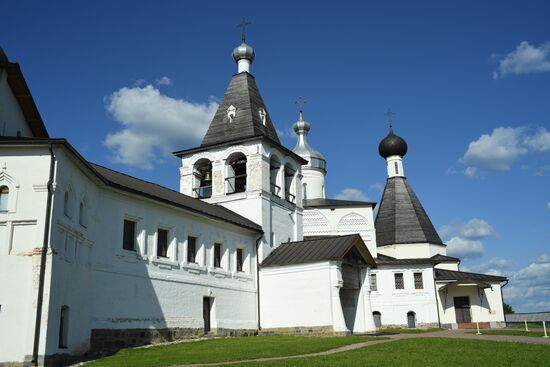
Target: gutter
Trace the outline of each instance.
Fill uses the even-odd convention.
[[[34,336],[33,346],[32,363],[34,366],[38,366],[38,354],[40,338],[44,291],[45,275],[47,257],[47,253],[49,242],[49,237],[51,221],[51,215],[53,191],[53,183],[55,164],[55,156],[53,150],[53,143],[49,143],[50,161],[49,179],[47,184],[48,192],[46,208],[46,213],[44,227],[44,232],[40,263],[39,282],[37,300],[36,314]]]
[[[260,242],[263,237],[263,232],[262,234],[256,241],[256,267],[257,289],[257,327],[259,332],[261,329],[260,306],[260,290],[259,269],[259,250]]]
[[[502,288],[504,288],[509,282],[508,278],[505,282],[505,284],[500,287],[501,298],[502,308],[503,315],[504,319],[505,327],[506,325],[506,317],[504,311],[504,302]]]
[[[438,327],[441,328],[441,324],[439,308],[438,299],[438,293],[435,276],[435,266],[437,263],[432,266],[432,270],[434,282],[434,289],[436,301],[436,307],[438,319]]]

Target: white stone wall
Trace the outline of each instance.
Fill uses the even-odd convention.
[[[32,134],[16,99],[7,81],[7,72],[1,68],[0,71],[0,136],[16,136],[19,131],[20,135],[26,137],[32,137]]]
[[[373,257],[377,258],[376,234],[375,232],[372,207],[345,207],[332,209],[328,208],[313,208],[304,210],[303,219],[303,236],[326,236],[337,235],[360,234],[368,249]]]
[[[40,252],[43,240],[47,193],[47,183],[49,175],[50,155],[48,149],[35,149],[28,151],[19,148],[1,147],[0,152],[0,186],[7,186],[9,190],[8,212],[0,212],[0,363],[8,361],[22,361],[32,355],[38,288],[40,259]],[[44,351],[44,337],[41,337],[41,351]],[[45,297],[45,310],[47,311],[48,293]],[[46,283],[49,284],[49,276],[46,276]],[[47,318],[41,321],[44,326]]]
[[[206,152],[200,152],[182,157],[182,166],[180,170],[180,192],[191,196],[195,196],[193,189],[198,183],[194,173],[195,163],[208,158],[212,163],[213,191],[212,197],[202,200],[221,205],[241,215],[262,226],[265,235],[261,242],[260,252],[260,261],[268,256],[271,250],[283,242],[301,240],[303,236],[302,213],[302,180],[301,167],[291,156],[286,156],[277,148],[260,141],[254,141],[227,147],[214,148]],[[234,153],[243,153],[247,159],[247,192],[228,194],[228,187],[225,179],[230,176],[226,162]],[[278,196],[271,193],[270,160],[274,155],[281,165],[276,184],[281,187],[281,192]],[[289,200],[282,194],[285,190],[284,169],[287,165],[295,171],[291,184],[286,187],[295,198]]]
[[[213,297],[212,328],[255,329],[257,324],[256,259],[255,241],[259,234],[241,228],[104,186],[65,150],[56,147],[57,166],[52,211],[50,249],[48,256],[40,356],[62,353],[79,354],[88,350],[91,329],[174,328],[203,328],[203,297]],[[47,194],[46,187],[49,171],[49,150],[30,147],[26,149],[1,149],[0,161],[6,168],[0,172],[0,183],[6,183],[17,200],[13,212],[0,214],[0,296],[0,361],[22,361],[32,354],[37,287],[40,256],[36,249],[41,247]],[[137,222],[137,252],[122,249],[123,221],[126,217]],[[63,305],[69,306],[68,349],[58,347],[60,312]],[[169,258],[156,258],[156,234],[159,227],[169,230]],[[189,234],[197,237],[198,264],[187,264],[186,242]],[[222,268],[213,268],[213,242],[222,243]],[[242,273],[236,270],[236,248],[243,248],[245,259]],[[69,189],[69,210],[65,210],[65,193]],[[80,221],[80,202],[84,202],[84,221]]]
[[[381,318],[382,326],[407,326],[407,313],[412,310],[416,315],[416,324],[438,324],[438,318],[436,305],[433,272],[432,267],[428,264],[425,265],[395,266],[381,266],[377,269],[374,269],[370,272],[377,275],[377,291],[371,291],[371,304],[373,312],[377,311],[381,313]],[[423,289],[415,289],[414,282],[414,272],[421,272],[423,279]],[[404,285],[404,289],[395,289],[395,273],[403,273]]]
[[[473,323],[478,322],[490,322],[495,326],[499,323],[504,322],[503,306],[502,302],[501,287],[500,283],[491,283],[491,288],[481,290],[475,285],[455,285],[449,286],[447,294],[441,290],[444,284],[438,283],[438,306],[442,324],[450,324],[456,328],[456,315],[454,305],[454,297],[467,296],[470,301],[470,309],[471,319]]]
[[[324,173],[316,169],[312,169],[304,166],[302,170],[303,174],[302,186],[303,190],[305,187],[304,199],[314,199],[325,198],[325,177]]]
[[[261,324],[263,329],[293,327],[316,327],[333,325],[331,283],[331,267],[329,262],[293,266],[275,267],[262,268],[260,272]]]
[[[414,243],[412,244],[399,244],[382,246],[378,247],[378,252],[382,254],[400,259],[421,258],[429,258],[437,254],[446,255],[446,246],[424,243]]]

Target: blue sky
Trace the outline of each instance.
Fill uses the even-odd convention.
[[[296,96],[306,96],[305,117],[312,125],[309,141],[328,159],[327,194],[331,197],[367,198],[378,201],[386,178],[385,163],[377,154],[378,142],[387,134],[386,109],[395,111],[394,128],[410,145],[405,161],[406,175],[452,253],[463,256],[462,269],[506,274],[512,280],[505,290],[505,299],[519,310],[550,310],[550,44],[549,2],[543,1],[385,1],[325,3],[315,2],[182,2],[92,1],[56,2],[2,1],[10,16],[3,18],[0,44],[13,62],[18,60],[51,135],[66,138],[89,160],[177,189],[179,161],[168,153],[197,145],[236,67],[229,53],[241,41],[237,24],[242,16],[252,20],[247,39],[258,55],[251,69],[285,146],[293,148],[295,141],[290,128],[297,117]]]

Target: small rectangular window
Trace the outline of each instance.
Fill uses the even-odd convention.
[[[423,289],[423,282],[422,273],[418,272],[416,273],[414,273],[414,283],[415,289]]]
[[[375,274],[371,274],[370,277],[370,285],[371,291],[377,291],[377,275]]]
[[[168,257],[168,230],[162,229],[159,228],[157,234],[158,238],[157,239],[157,257]]]
[[[68,343],[69,321],[69,307],[65,305],[61,307],[60,317],[59,330],[59,334],[58,347],[63,349],[68,348]]]
[[[124,219],[123,238],[123,249],[126,250],[135,251],[136,228],[136,223],[133,221]]]
[[[239,248],[237,250],[236,256],[237,255],[236,263],[236,267],[238,272],[242,272],[243,270],[243,249]]]
[[[187,262],[190,263],[196,263],[196,242],[197,238],[195,237],[189,236],[187,240]]]
[[[396,162],[394,162],[395,169],[395,173],[398,174],[399,174],[398,163]]]
[[[396,273],[394,274],[395,284],[395,289],[404,289],[404,282],[403,273]]]
[[[221,267],[221,244],[219,243],[215,243],[214,246],[214,267],[219,268]]]

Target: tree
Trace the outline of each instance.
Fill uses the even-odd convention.
[[[503,306],[504,314],[514,314],[515,312],[512,307],[512,306],[506,303],[503,303]]]

